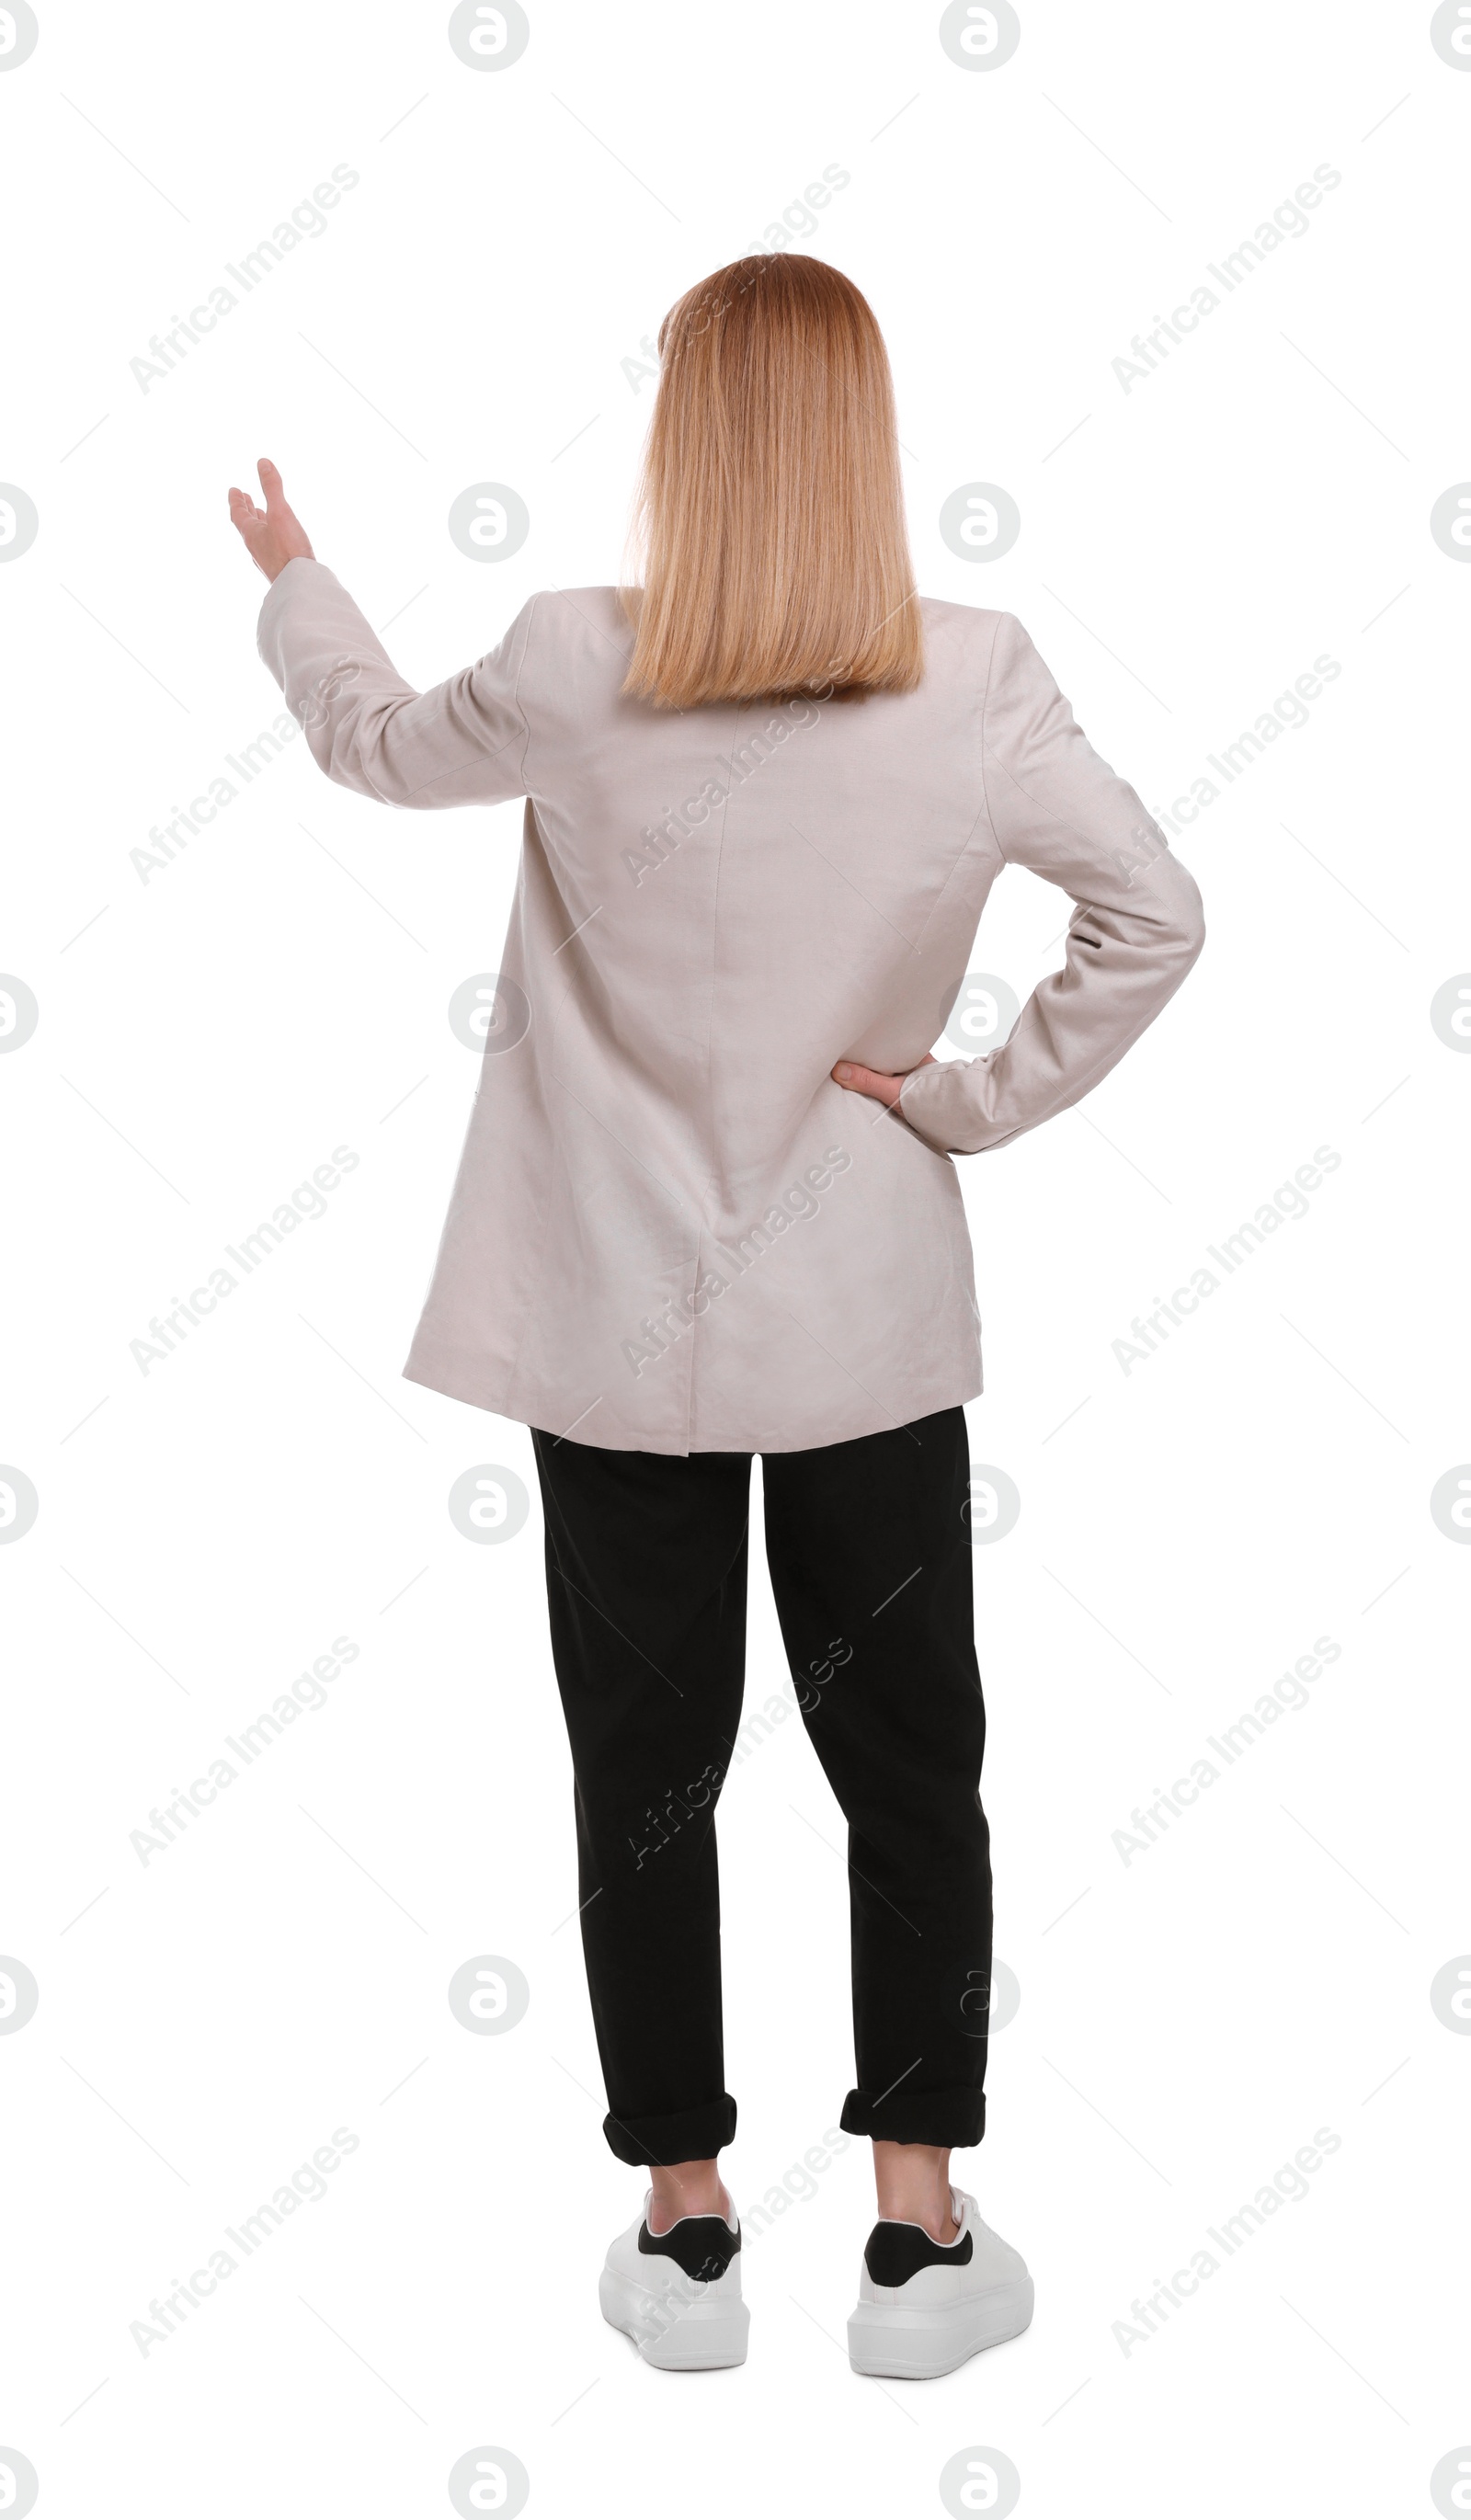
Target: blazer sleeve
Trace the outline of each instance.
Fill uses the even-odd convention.
[[[1063,968],[1044,978],[1028,1000],[1006,1044],[977,1059],[937,1062],[910,1073],[902,1089],[898,1110],[915,1132],[939,1153],[974,1152],[999,1147],[1076,1102],[1113,1068],[1174,995],[1202,950],[1204,927],[1199,891],[1132,788],[1093,751],[1027,633],[1013,616],[1003,615],[997,635],[983,719],[983,778],[992,828],[1003,859],[1031,869],[1067,892],[1074,902]]]
[[[332,570],[313,559],[291,559],[272,583],[262,604],[257,636],[259,653],[278,683],[320,767],[336,783],[398,807],[438,808],[500,802],[525,793],[525,753],[530,734],[518,694],[537,598],[532,598],[494,651],[432,690],[421,695],[398,674],[374,631]]]

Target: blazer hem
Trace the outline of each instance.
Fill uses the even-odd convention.
[[[752,1420],[720,1420],[698,1428],[698,1440],[686,1440],[685,1430],[634,1425],[622,1418],[602,1395],[591,1406],[513,1388],[504,1363],[433,1340],[416,1339],[401,1377],[511,1420],[598,1449],[644,1452],[680,1457],[700,1453],[775,1454],[813,1450],[899,1427],[982,1396],[983,1377],[979,1354],[965,1368],[917,1379],[904,1395],[904,1409],[885,1412],[875,1403],[815,1413],[808,1422],[777,1428]]]

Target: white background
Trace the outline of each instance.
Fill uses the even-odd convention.
[[[13,843],[2,966],[35,993],[38,1027],[0,1066],[8,1118],[5,1460],[35,1485],[38,1519],[0,1558],[7,1598],[2,1950],[35,1975],[36,2016],[0,2044],[7,2180],[0,2437],[35,2466],[42,2512],[438,2513],[463,2452],[504,2445],[530,2473],[532,2512],[938,2511],[944,2462],[994,2446],[1021,2474],[1023,2514],[1429,2513],[1431,2468],[1471,2434],[1463,2289],[1466,2042],[1435,2015],[1431,1977],[1471,1945],[1464,1850],[1466,1553],[1432,1521],[1431,1486],[1471,1453],[1463,1340],[1467,1059],[1436,1036],[1429,1001],[1471,958],[1459,718],[1470,574],[1432,540],[1431,504],[1469,472],[1463,310],[1467,76],[1438,58],[1419,6],[1025,7],[1016,57],[986,75],[955,66],[929,7],[538,5],[523,59],[494,75],[462,65],[439,7],[45,8],[33,57],[0,80],[10,388],[0,471],[39,511],[34,546],[0,573]],[[423,685],[485,652],[535,588],[614,578],[651,393],[638,346],[688,284],[752,246],[828,165],[849,174],[805,243],[865,289],[891,344],[921,588],[1022,615],[1096,745],[1159,811],[1324,653],[1339,677],[1178,840],[1206,897],[1206,955],[1158,1026],[1084,1106],[962,1174],[975,1238],[988,1375],[971,1448],[1020,1488],[1018,1527],[975,1557],[1001,1955],[1022,1999],[994,2044],[988,2140],[957,2168],[1037,2276],[1031,2334],[927,2388],[854,2379],[841,2347],[872,2202],[861,2145],[803,2178],[852,2077],[841,1822],[793,1716],[732,1777],[721,1815],[734,2193],[747,2210],[792,2172],[787,2209],[747,2249],[753,2345],[744,2369],[684,2382],[648,2371],[597,2313],[596,2272],[642,2182],[610,2157],[577,1939],[569,1771],[545,1638],[539,1508],[513,1543],[471,1546],[447,1516],[451,1480],[485,1462],[534,1482],[527,1432],[400,1381],[473,1090],[473,1062],[445,1020],[451,991],[499,960],[520,808],[400,818],[327,786],[298,741],[147,881],[130,856],[281,710],[253,643],[261,584],[229,526],[225,491],[270,452],[323,557]],[[129,1345],[341,1144],[359,1166],[218,1311],[145,1374]],[[142,1863],[131,1834],[341,1635],[359,1658],[175,1843]],[[129,2327],[341,2127],[358,2149],[174,2334],[142,2355]],[[1113,1835],[1324,1635],[1340,1657],[1158,1842],[1125,1864]],[[1342,176],[1308,222],[1127,394],[1111,364],[1324,163]],[[288,259],[146,392],[129,364],[341,163],[361,180]],[[1126,1374],[1112,1344],[1325,1145],[1340,1165],[1180,1329]],[[1113,2327],[1323,2128],[1340,2147],[1166,2324],[1126,2352]],[[1061,900],[1020,874],[1000,887],[972,961],[1025,992],[1060,957]],[[450,502],[481,479],[515,486],[532,516],[524,549],[487,567],[450,543]],[[514,1960],[532,1997],[513,2033],[470,2037],[447,2006],[450,1972],[479,1953]],[[941,502],[972,479],[1008,488],[1023,527],[1005,559],[968,564],[939,538]],[[758,1572],[747,1704],[779,1691],[784,1666]]]

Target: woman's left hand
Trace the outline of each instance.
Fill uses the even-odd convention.
[[[233,486],[228,493],[232,519],[256,565],[272,582],[292,558],[315,558],[307,533],[285,499],[280,472],[269,459],[260,459],[257,470],[266,504],[264,511],[256,507],[247,494]]]
[[[839,1061],[831,1071],[832,1079],[845,1089],[876,1100],[891,1108],[897,1104],[907,1076],[926,1064],[935,1063],[933,1054],[928,1052],[914,1069],[891,1074],[850,1061]]]

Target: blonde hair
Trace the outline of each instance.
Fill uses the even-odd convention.
[[[892,383],[883,338],[865,297],[843,274],[815,259],[786,252],[746,257],[718,271],[681,297],[659,328],[661,374],[643,467],[634,527],[644,583],[622,588],[623,606],[637,633],[624,692],[675,708],[810,693],[837,697],[915,689],[924,668],[919,611],[905,523]]]

